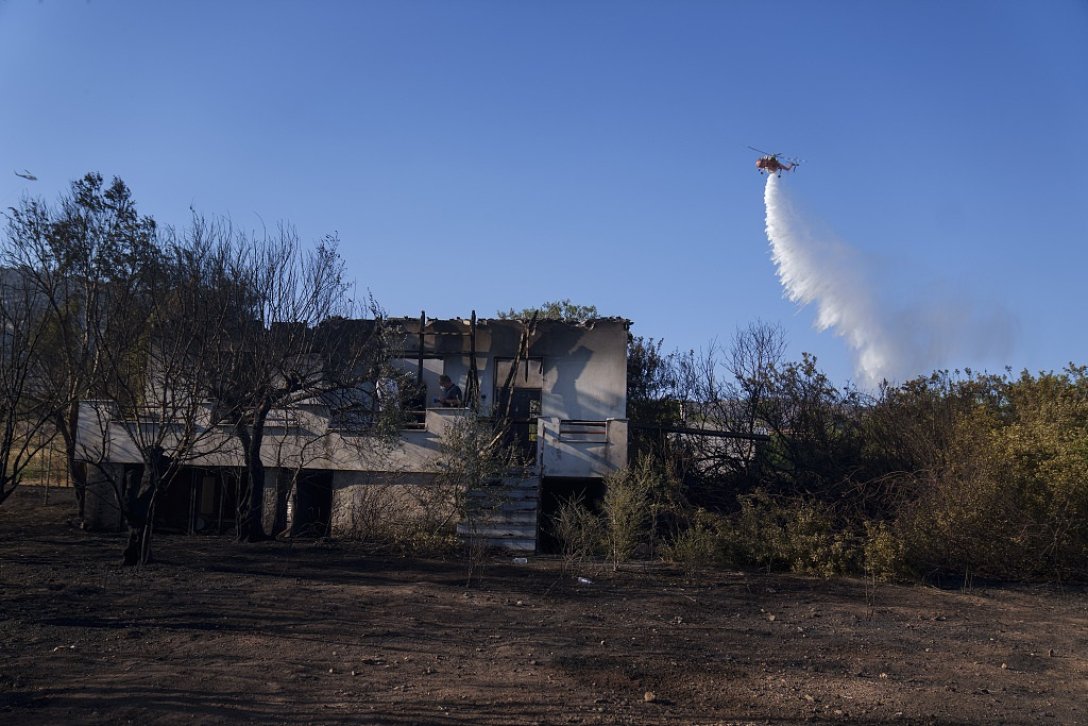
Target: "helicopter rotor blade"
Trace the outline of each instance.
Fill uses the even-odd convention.
[[[756,148],[752,146],[748,146],[748,148],[761,154],[767,156],[774,156],[774,154],[771,154],[762,150]]]

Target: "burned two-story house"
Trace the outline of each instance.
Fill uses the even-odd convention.
[[[434,495],[444,487],[460,486],[472,477],[450,477],[458,455],[450,440],[463,433],[465,424],[488,427],[514,455],[509,470],[472,485],[487,492],[454,492],[446,504],[456,503],[459,533],[494,546],[529,552],[537,550],[557,501],[576,493],[600,494],[605,476],[627,463],[626,354],[629,322],[616,317],[581,321],[481,319],[434,320],[424,317],[384,320],[386,353],[381,378],[358,383],[358,393],[373,411],[396,406],[396,430],[379,432],[346,423],[326,395],[303,399],[269,412],[260,456],[267,473],[263,503],[263,527],[270,533],[300,534],[306,531],[338,537],[361,536],[444,498]],[[207,429],[158,500],[156,518],[161,527],[191,532],[226,531],[233,525],[244,474],[242,453],[227,431],[209,415],[201,424]],[[132,474],[143,464],[131,436],[134,426],[172,426],[175,422],[111,420],[109,402],[86,402],[81,445],[95,490],[89,517],[101,527],[118,523],[120,514],[109,484]],[[460,390],[460,400],[450,401],[441,385],[445,376]],[[472,509],[474,499],[488,504]]]

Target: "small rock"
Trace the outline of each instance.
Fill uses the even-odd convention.
[[[882,672],[879,674],[879,678],[883,680],[887,680],[889,677],[887,673],[886,672]]]
[[[767,618],[769,622],[773,622],[776,620],[776,616],[773,614],[768,614]]]
[[[1051,657],[1055,657],[1057,652],[1053,649],[1049,649],[1048,652],[1048,656]]]
[[[646,691],[643,696],[643,700],[647,703],[651,703],[656,702],[657,698],[656,694],[651,691]]]
[[[1000,667],[1001,667],[1002,670],[1006,670],[1008,669],[1008,665],[1006,662],[1002,662]]]
[[[334,668],[329,668],[327,672],[331,674],[334,673]]]

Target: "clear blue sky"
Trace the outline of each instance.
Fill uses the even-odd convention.
[[[812,329],[815,312],[784,300],[764,232],[763,185],[748,144],[802,158],[804,164],[786,182],[792,195],[833,235],[873,260],[881,285],[908,300],[942,285],[977,307],[1002,306],[1016,319],[1017,336],[1003,359],[949,360],[950,367],[1051,369],[1088,361],[1088,4],[1082,0],[910,2],[456,1],[410,2],[181,2],[0,0],[0,207],[12,206],[26,192],[54,201],[72,180],[91,170],[126,180],[145,213],[165,224],[185,224],[191,207],[253,229],[287,219],[309,240],[338,231],[352,276],[394,315],[468,316],[565,297],[635,321],[635,333],[665,339],[667,347],[698,348],[756,319],[783,324],[793,357],[811,351],[837,383],[853,378],[851,354],[841,337]],[[25,168],[40,179],[29,183],[13,174]]]

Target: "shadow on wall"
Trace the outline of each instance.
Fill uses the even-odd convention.
[[[593,330],[563,326],[548,326],[540,339],[530,345],[529,355],[543,357],[548,368],[545,372],[546,384],[550,374],[551,380],[547,390],[549,400],[543,414],[568,419],[600,420],[625,417],[626,357],[626,331],[618,335],[619,343],[611,342],[608,335],[593,335]],[[592,348],[586,344],[586,337],[598,339],[599,345]]]

